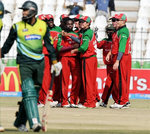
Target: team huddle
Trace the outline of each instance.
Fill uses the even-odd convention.
[[[96,39],[95,34],[90,28],[91,19],[87,16],[78,15],[73,19],[69,18],[69,16],[65,15],[61,15],[60,19],[61,23],[60,27],[55,26],[54,24],[54,20],[53,16],[49,14],[50,15],[41,15],[38,17],[43,19],[42,20],[46,21],[50,29],[50,34],[53,41],[54,47],[56,50],[58,58],[58,61],[60,61],[62,65],[62,68],[61,75],[55,78],[53,90],[53,101],[59,103],[55,106],[68,107],[95,107],[96,102],[100,100],[99,96],[98,98],[98,93],[96,89],[96,81],[97,67],[96,48],[97,43]],[[50,80],[50,76],[46,75],[51,73],[49,72],[50,68],[51,67],[46,67],[45,72],[42,91],[41,89],[40,91],[39,98],[39,102],[44,104],[47,92],[49,90]],[[69,85],[70,73],[72,77],[72,86],[70,95],[68,103],[68,87]],[[73,25],[75,22],[75,32],[73,29]],[[48,62],[45,62],[45,64],[49,64],[49,60]],[[44,59],[48,59],[46,55]]]
[[[129,32],[125,25],[120,27],[117,23],[121,19],[126,22],[127,17],[123,14],[116,15],[111,18],[113,24],[108,24],[106,28],[107,37],[101,41],[97,41],[95,37],[95,33],[90,28],[91,19],[87,16],[83,16],[79,14],[74,18],[72,19],[68,16],[64,14],[60,16],[60,20],[61,24],[60,27],[54,25],[54,17],[50,14],[46,15],[42,14],[37,18],[44,20],[48,25],[50,29],[50,34],[53,41],[54,47],[56,51],[58,56],[58,60],[62,63],[62,74],[55,78],[53,90],[53,100],[50,101],[50,105],[53,107],[64,107],[83,108],[90,107],[94,108],[99,106],[106,107],[108,102],[109,96],[112,94],[115,103],[109,107],[112,108],[125,108],[130,105],[129,98],[129,86],[128,88],[129,83],[131,66],[131,46],[130,41]],[[107,78],[105,88],[102,97],[102,102],[100,103],[100,97],[99,97],[96,85],[97,64],[96,53],[96,48],[103,49],[103,59],[106,66],[107,64]],[[50,73],[50,67],[47,67],[46,75],[43,80],[42,88],[39,95],[39,107],[45,105],[46,95],[49,89],[50,81]],[[72,84],[71,93],[68,99],[68,93],[69,79],[71,73],[72,79]],[[47,56],[45,56],[45,65],[49,66],[49,62]],[[126,64],[128,70],[122,69],[121,70],[122,64]],[[119,49],[119,42],[123,46]],[[75,26],[75,30],[73,30],[73,23]],[[119,84],[123,84],[119,88]],[[119,91],[124,87],[123,91]],[[121,31],[117,33],[121,28]],[[120,59],[122,62],[119,63]]]
[[[115,104],[110,105],[110,108],[127,108],[130,106],[129,97],[129,86],[131,70],[131,48],[129,31],[126,26],[127,17],[123,14],[116,14],[110,18],[111,24],[106,25],[106,31],[107,37],[101,41],[97,41],[95,32],[90,28],[91,18],[87,16],[83,16],[79,14],[74,18],[70,18],[68,15],[62,14],[60,17],[60,26],[55,26],[53,14],[43,14],[35,17],[38,9],[36,3],[27,0],[22,6],[23,14],[22,21],[19,22],[13,25],[10,31],[9,35],[1,49],[1,54],[3,58],[6,53],[8,53],[15,40],[17,41],[17,63],[19,64],[19,68],[21,79],[22,96],[23,98],[21,102],[19,102],[19,110],[16,115],[16,119],[13,125],[20,131],[28,131],[26,127],[26,122],[29,121],[30,130],[31,129],[37,133],[42,127],[39,116],[38,110],[38,106],[45,106],[46,101],[52,79],[53,79],[51,75],[54,71],[55,76],[52,90],[53,92],[52,97],[49,101],[51,107],[78,108],[94,108],[100,106],[107,107],[109,96],[110,98],[111,93]],[[103,49],[103,60],[107,68],[107,77],[105,87],[102,95],[101,102],[96,83],[97,73],[97,56],[96,49]],[[72,84],[71,91],[68,98],[68,89],[70,76],[71,74]]]

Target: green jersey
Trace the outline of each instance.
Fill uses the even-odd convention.
[[[93,29],[92,31],[89,27],[89,29],[87,29],[83,32],[81,41],[81,45],[78,49],[79,52],[81,52],[81,55],[79,56],[83,57],[87,57],[96,56],[97,52],[96,54],[97,43],[95,35],[93,31]]]
[[[10,33],[2,49],[2,56],[7,53],[13,44],[15,39],[17,42],[17,53],[18,51],[17,58],[17,63],[28,62],[34,62],[42,60],[44,57],[43,53],[42,55],[43,44],[42,43],[44,39],[44,44],[50,54],[51,58],[52,61],[57,59],[56,58],[55,50],[52,45],[51,43],[50,45],[50,38],[49,31],[45,22],[41,20],[37,19],[34,25],[31,25],[22,21],[19,22],[13,25],[11,29]]]
[[[127,54],[131,53],[131,47],[130,36],[129,31],[126,26],[122,26],[124,27],[120,27],[117,32],[116,31],[113,35],[113,40],[112,51],[111,49],[112,53],[113,54],[118,54],[118,52],[123,52],[121,53]]]
[[[117,35],[119,38],[119,52],[123,52],[124,54],[126,47],[127,41],[129,37],[129,29],[128,31],[127,27],[124,27],[118,30]]]

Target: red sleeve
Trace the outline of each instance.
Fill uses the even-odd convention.
[[[105,40],[103,40],[97,43],[97,48],[99,49],[103,49],[103,45],[105,44]]]

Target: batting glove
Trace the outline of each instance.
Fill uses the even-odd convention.
[[[52,74],[55,70],[55,76],[58,76],[60,74],[62,67],[62,66],[61,62],[56,62],[58,63],[52,64],[51,68],[51,72]]]

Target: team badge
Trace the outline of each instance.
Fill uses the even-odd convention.
[[[39,31],[42,32],[42,28],[40,28]]]

